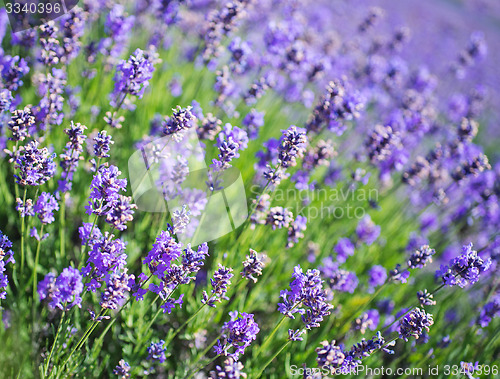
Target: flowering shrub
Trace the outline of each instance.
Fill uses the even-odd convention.
[[[84,0],[63,16],[34,29],[12,33],[6,9],[0,10],[0,367],[0,378],[118,377],[123,378],[288,378],[290,366],[314,368],[347,375],[360,366],[421,368],[447,365],[459,367],[468,378],[495,362],[499,352],[500,168],[497,151],[500,99],[498,34],[494,16],[500,16],[500,7],[492,1],[461,2],[453,16],[446,1],[377,1],[379,8],[367,0],[276,1],[272,0],[125,0],[117,2]],[[137,154],[145,161],[143,175],[130,163]],[[206,216],[214,211],[212,199],[220,199],[217,208],[228,218]],[[460,17],[485,29],[471,34]],[[235,203],[234,191],[244,200]]]

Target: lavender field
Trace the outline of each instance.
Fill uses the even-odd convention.
[[[0,13],[0,378],[460,378],[500,378],[500,153],[500,1],[491,0],[173,0],[61,1],[7,0]],[[32,13],[48,4],[63,6],[61,13]]]

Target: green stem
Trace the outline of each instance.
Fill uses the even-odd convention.
[[[288,340],[270,359],[266,362],[255,378],[260,378],[265,370],[274,359],[289,345],[291,341],[289,340]]]
[[[92,332],[100,321],[99,318],[105,314],[107,310],[103,309],[101,309],[101,311],[92,324],[88,327],[86,331],[72,350],[62,365],[61,368],[62,369],[64,368],[72,356],[76,351],[80,349],[80,347],[84,344],[91,334]]]
[[[35,304],[35,300],[37,291],[37,270],[38,266],[41,243],[43,236],[43,234],[44,224],[42,224],[40,231],[39,239],[37,244],[37,248],[36,250],[34,267],[32,276],[33,296],[33,304]]]
[[[265,348],[269,344],[273,337],[275,335],[279,328],[284,322],[287,317],[288,316],[284,315],[283,316],[279,322],[272,331],[266,338],[260,347],[255,356],[255,359],[257,359]]]
[[[61,203],[59,219],[60,223],[59,227],[60,247],[60,252],[59,256],[62,260],[65,256],[65,226],[66,222],[65,215],[65,195],[63,192],[61,199]]]
[[[190,374],[185,378],[190,379],[194,377],[194,375],[195,375],[204,368],[206,367],[215,361],[221,354],[219,354],[213,357],[213,358],[209,360],[210,361],[202,366],[201,366],[196,369]]]
[[[25,238],[25,222],[26,224],[25,218],[28,216],[26,215],[23,217],[21,217],[21,277],[22,275],[24,270],[25,254],[24,244]],[[27,188],[25,185],[24,189],[23,200],[23,208],[25,205],[27,193]]]
[[[80,269],[83,267],[85,259],[85,254],[89,243],[92,238],[93,231],[97,223],[98,217],[99,216],[95,215],[94,219],[89,235],[85,244],[81,251],[79,264],[78,269]]]
[[[179,327],[176,330],[167,340],[166,345],[168,345],[183,328],[198,315],[201,311],[206,305],[206,303],[205,303],[189,318]]]
[[[156,320],[156,319],[162,311],[163,309],[160,307],[158,307],[158,309],[154,316],[153,317],[150,321],[146,329],[147,330],[151,329],[152,326]],[[150,306],[150,309],[155,302],[156,302],[159,297],[159,295],[157,295],[157,296],[153,301]]]
[[[52,355],[53,355],[54,349],[57,343],[58,338],[61,330],[64,318],[67,312],[63,311],[56,334],[55,338],[54,340],[45,366],[44,373],[45,377],[48,373],[48,371]],[[65,308],[66,307],[66,303],[64,307]]]
[[[118,310],[115,316],[108,324],[104,330],[98,338],[96,339],[97,343],[101,343],[104,337],[117,319],[121,311],[131,302],[132,298],[131,296],[130,296],[123,306]],[[140,288],[146,284],[151,278],[152,274],[141,284]]]
[[[220,333],[204,350],[195,357],[195,361],[197,362],[208,353],[211,348],[216,344],[220,337]]]

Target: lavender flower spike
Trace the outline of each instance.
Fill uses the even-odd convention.
[[[217,345],[213,348],[217,354],[227,356],[235,360],[238,360],[240,356],[256,337],[260,330],[257,323],[254,320],[254,315],[242,312],[235,311],[229,313],[231,319],[223,325],[221,332],[222,338],[217,341]]]
[[[4,274],[6,265],[10,262],[15,264],[15,260],[13,256],[12,246],[12,242],[8,238],[1,230],[0,233],[0,299],[5,299],[6,293],[5,289],[7,288],[9,282],[8,280],[8,276]]]
[[[403,317],[399,322],[399,337],[407,341],[412,336],[418,339],[424,332],[424,330],[429,331],[429,327],[433,325],[434,322],[431,314],[426,313],[424,309],[419,308],[415,308],[413,311]]]
[[[233,276],[231,268],[227,268],[219,264],[218,269],[214,273],[212,280],[211,278],[212,291],[210,292],[213,294],[209,297],[206,291],[203,291],[203,296],[202,303],[210,306],[215,308],[215,302],[221,302],[221,299],[228,299],[225,295],[231,282],[230,280]]]

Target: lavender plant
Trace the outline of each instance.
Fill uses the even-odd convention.
[[[0,10],[0,372],[2,378],[118,377],[123,378],[279,378],[302,374],[306,377],[349,375],[360,369],[456,367],[465,377],[498,376],[499,326],[500,211],[499,114],[500,105],[498,5],[493,0],[458,2],[452,7],[445,1],[371,1],[171,0],[103,2],[83,0],[61,17],[13,34],[8,7]]]

